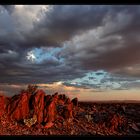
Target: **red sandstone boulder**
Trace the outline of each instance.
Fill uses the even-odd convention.
[[[67,98],[65,94],[59,94],[58,97],[58,102],[56,102],[60,105],[64,105],[66,101],[68,98],[68,96]]]
[[[42,90],[37,90],[37,92],[33,95],[32,100],[32,106],[34,114],[33,112],[33,114],[37,116],[37,121],[38,123],[42,123],[43,122],[43,118],[44,106],[44,102],[45,92]]]
[[[47,121],[48,107],[50,104],[52,100],[52,96],[50,95],[46,95],[44,98],[44,108],[43,117],[43,121],[46,122]]]
[[[58,99],[63,101],[64,103],[66,101],[68,97],[64,94],[59,94],[58,97]]]
[[[44,122],[49,122],[54,121],[57,113],[56,108],[56,104],[58,99],[58,95],[55,95],[54,97],[50,99],[51,100],[47,102],[49,103],[46,105],[45,111],[46,109],[46,114],[44,114],[45,119]]]
[[[16,95],[12,97],[7,107],[8,115],[14,120],[19,121],[25,119],[27,116],[28,118],[29,112],[29,101],[31,94],[24,92],[19,95]]]
[[[58,102],[59,105],[64,105],[65,102],[61,99],[59,99]]]
[[[109,128],[113,131],[121,131],[127,128],[127,121],[125,117],[117,114],[115,114],[110,121],[111,127]]]
[[[6,97],[4,96],[0,96],[0,116],[4,113],[6,105]]]
[[[72,99],[71,103],[72,102],[74,106],[78,106],[78,98],[76,98]]]
[[[68,119],[73,118],[73,104],[70,100],[69,98],[68,98],[65,103],[64,110],[63,111],[63,115],[64,119]]]
[[[54,97],[50,99],[52,100],[50,100],[48,105],[47,105],[45,109],[46,109],[45,113],[46,112],[44,115],[45,118],[44,121],[46,123],[45,128],[49,128],[49,127],[53,126],[53,122],[55,121],[57,113],[56,106],[56,105],[58,98],[58,94],[54,94],[53,96]]]

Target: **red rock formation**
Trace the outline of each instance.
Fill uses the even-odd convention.
[[[31,94],[24,92],[19,95],[16,95],[12,97],[7,107],[8,115],[14,120],[19,121],[26,118],[27,116],[28,118],[29,112],[29,101]]]
[[[48,95],[44,97],[44,113],[43,118],[44,122],[47,122],[47,117],[48,111],[48,107],[52,101],[52,96],[50,95]]]
[[[69,98],[68,98],[65,103],[64,109],[63,113],[64,119],[68,119],[73,117],[73,104],[70,100]]]
[[[121,131],[121,130],[126,128],[127,126],[127,121],[124,116],[123,116],[116,114],[115,114],[110,121],[111,127],[109,128],[113,131]]]
[[[45,128],[49,128],[49,127],[53,126],[54,122],[58,118],[69,120],[69,119],[73,118],[73,106],[78,104],[78,102],[77,98],[73,99],[72,103],[71,100],[66,96],[64,94],[58,95],[58,93],[56,93],[53,95],[45,95],[45,92],[42,90],[36,90],[36,86],[28,86],[27,90],[23,90],[22,89],[21,94],[13,96],[14,97],[9,98],[3,97],[5,96],[0,96],[0,116],[2,113],[2,109],[3,111],[6,107],[7,114],[10,119],[9,121],[11,120],[19,122],[22,121],[22,122],[32,120],[32,119],[34,115],[37,119],[37,122],[38,124],[45,123]]]
[[[64,95],[66,94],[61,94],[59,95],[58,96],[58,104],[64,105],[66,101],[66,100],[69,98]]]
[[[71,103],[72,102],[74,106],[78,106],[78,98],[76,98],[72,99]]]
[[[68,97],[64,94],[59,94],[61,95],[58,95],[59,100],[62,100],[64,103],[66,101]]]
[[[49,103],[49,104],[46,109],[46,114],[43,115],[45,115],[45,119],[44,122],[46,122],[45,128],[48,128],[52,126],[54,121],[55,121],[57,113],[56,106],[56,105],[58,98],[58,94],[54,94],[53,98],[52,99]]]
[[[32,104],[34,113],[33,114],[37,116],[37,121],[38,123],[42,123],[43,121],[44,106],[44,102],[45,92],[42,90],[38,90],[33,96],[32,100]]]
[[[0,96],[0,116],[4,113],[6,105],[6,97],[4,96]]]

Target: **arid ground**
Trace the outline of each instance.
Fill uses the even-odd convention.
[[[140,135],[140,103],[123,103],[115,102],[117,103],[109,102],[79,102],[77,98],[70,100],[70,98],[63,94],[56,93],[52,95],[46,95],[43,90],[38,90],[36,86],[29,86],[26,90],[21,91],[21,93],[12,97],[0,96],[0,135],[47,135],[45,136],[52,135],[79,135],[77,136],[86,135],[94,135],[96,136],[101,135],[105,136],[110,135]]]

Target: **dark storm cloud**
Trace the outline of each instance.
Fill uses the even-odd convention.
[[[82,63],[86,68],[91,69],[98,69],[113,70],[119,68],[121,69],[122,68],[126,66],[127,66],[140,63],[140,47],[138,46],[130,46],[122,48],[116,50],[105,52],[107,53],[103,53],[103,54],[96,57],[90,58],[92,57],[88,58],[88,54],[87,57],[83,59]],[[135,44],[130,44],[133,45]]]
[[[46,14],[44,18],[38,23],[35,24],[33,29],[32,34],[28,34],[27,36],[29,39],[31,41],[26,44],[31,45],[37,45],[35,44],[42,45],[51,45],[55,46],[59,45],[65,41],[70,39],[73,36],[77,34],[96,27],[101,25],[102,23],[102,21],[108,10],[108,8],[109,6],[78,6],[74,5],[70,6],[66,5],[60,6],[61,5],[57,6],[53,6],[52,9],[48,12],[46,12]],[[45,35],[45,39],[44,37]]]
[[[33,6],[23,7],[21,11],[14,6],[6,6],[0,6],[0,11],[6,9],[7,12],[0,12],[0,77],[0,81],[5,83],[9,82],[26,83],[34,82],[41,83],[68,80],[83,76],[87,72],[102,69],[111,72],[125,74],[128,76],[134,75],[134,69],[130,70],[125,70],[129,67],[140,63],[140,40],[139,36],[140,28],[140,22],[139,18],[140,14],[140,6],[97,6],[99,5],[91,6],[73,6],[75,5],[67,6],[50,6],[50,9],[42,14],[39,9],[37,15],[34,15]],[[48,60],[44,60],[40,63],[32,63],[26,59],[27,52],[35,48],[41,48],[44,47],[60,47],[61,49],[56,55],[57,61],[53,59],[53,57]],[[61,64],[58,60],[63,58],[63,62]],[[37,17],[41,18],[37,22]],[[140,75],[138,71],[136,75]]]
[[[31,33],[26,36],[30,41],[22,43],[27,45],[32,46],[36,45],[41,46],[41,45],[56,46],[60,45],[65,41],[69,40],[74,36],[81,33],[91,29],[96,28],[100,26],[107,26],[106,29],[104,36],[119,33],[123,34],[123,32],[127,32],[129,27],[131,31],[134,28],[135,28],[137,32],[137,27],[139,30],[139,21],[136,20],[140,13],[140,9],[139,11],[140,6],[109,6],[100,5],[102,6],[97,5],[93,6],[85,5],[87,6],[79,5],[81,6],[74,5],[70,6],[66,5],[61,6],[61,5],[58,6],[52,6],[52,7],[49,12],[47,11],[44,17],[38,22],[34,22],[34,27]],[[133,21],[137,21],[131,24],[129,23],[129,20]],[[110,20],[109,24],[105,24]],[[117,25],[111,23],[113,22]],[[135,27],[133,27],[134,23]]]
[[[1,73],[2,73],[0,81],[6,83],[7,83],[7,80],[10,83],[46,83],[46,82],[49,83],[56,82],[62,80],[72,79],[78,76],[78,77],[83,76],[83,71],[78,69],[73,71],[73,67],[68,66],[66,67],[62,65],[56,65],[52,60],[52,63],[50,59],[50,62],[45,62],[42,64],[32,64],[24,63],[21,61],[23,63],[19,64],[21,62],[13,62],[7,66],[8,65],[4,64],[4,68],[2,70],[1,68]]]
[[[140,46],[139,48],[140,43],[139,38],[140,26],[138,17],[140,14],[139,6],[125,6],[122,10],[122,6],[119,10],[119,8],[112,6],[115,7],[111,9],[106,16],[105,20],[104,21],[104,25],[100,27],[97,27],[96,30],[92,30],[82,35],[77,36],[77,38],[75,37],[72,41],[67,44],[68,48],[67,46],[62,53],[62,56],[67,58],[69,63],[72,64],[72,61],[73,62],[77,63],[77,67],[82,67],[87,69],[88,70],[93,70],[104,69],[111,72],[116,70],[116,69],[120,70],[120,74],[122,71],[122,69],[126,67],[135,65],[140,63]],[[131,75],[129,72],[128,76]],[[129,12],[132,10],[134,12]],[[123,71],[124,75],[125,71]]]
[[[13,5],[3,5],[3,6],[9,13],[10,14],[15,10],[15,6]]]

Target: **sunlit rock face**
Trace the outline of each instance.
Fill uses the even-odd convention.
[[[39,123],[43,122],[43,118],[44,104],[44,98],[45,94],[44,91],[40,90],[39,90],[33,95],[32,102],[34,113],[34,115],[37,115],[37,120]]]
[[[36,131],[44,133],[44,129],[45,131],[54,130],[56,134],[58,129],[60,134],[64,128],[68,133],[80,135],[82,130],[85,134],[89,132],[89,129],[92,129],[91,134],[99,134],[103,135],[114,134],[118,133],[118,135],[125,134],[128,129],[128,120],[124,113],[122,115],[122,111],[116,103],[114,106],[117,112],[115,112],[109,107],[113,104],[97,104],[89,102],[78,102],[78,98],[71,99],[63,94],[54,93],[53,95],[48,95],[42,90],[36,89],[36,86],[28,86],[27,90],[22,90],[20,94],[12,97],[8,98],[4,96],[0,96],[0,125],[2,125],[2,129],[0,126],[0,135],[3,129],[9,125],[7,129],[9,132],[9,127],[11,131],[15,130],[16,132],[20,128],[21,130],[25,129],[31,131]],[[133,129],[137,129],[137,127],[132,124]],[[70,127],[75,131],[71,132]],[[77,134],[77,129],[80,133]]]
[[[7,101],[8,103],[8,98],[7,98],[4,96],[0,96],[0,116],[4,113],[6,106]]]
[[[37,91],[36,86],[31,86],[29,85],[27,89],[21,91],[21,94],[16,95],[10,98],[8,102],[6,102],[6,97],[2,96],[0,96],[0,102],[1,106],[0,107],[1,112],[5,110],[5,106],[6,107],[6,111],[8,116],[9,116],[10,120],[13,120],[17,122],[21,122],[30,127],[34,124],[38,123],[39,124],[46,124],[45,127],[46,128],[52,127],[54,122],[58,117],[62,117],[62,118],[67,120],[71,118],[73,118],[73,102],[71,102],[70,98],[69,98],[62,94],[58,95],[58,93],[56,93],[52,95],[46,95],[44,91],[42,90],[38,90]],[[76,97],[75,99],[73,99],[75,106],[77,102],[77,101]],[[60,108],[61,105],[61,110]]]
[[[58,95],[54,95],[49,102],[48,106],[45,108],[46,110],[45,118],[45,122],[54,122],[55,118],[56,119],[57,112],[56,108],[57,110],[56,105],[58,99]]]
[[[8,115],[12,118],[11,119],[18,121],[22,120],[28,117],[30,109],[29,108],[29,101],[31,94],[24,92],[18,95],[13,96],[10,101],[8,105],[7,106]]]

